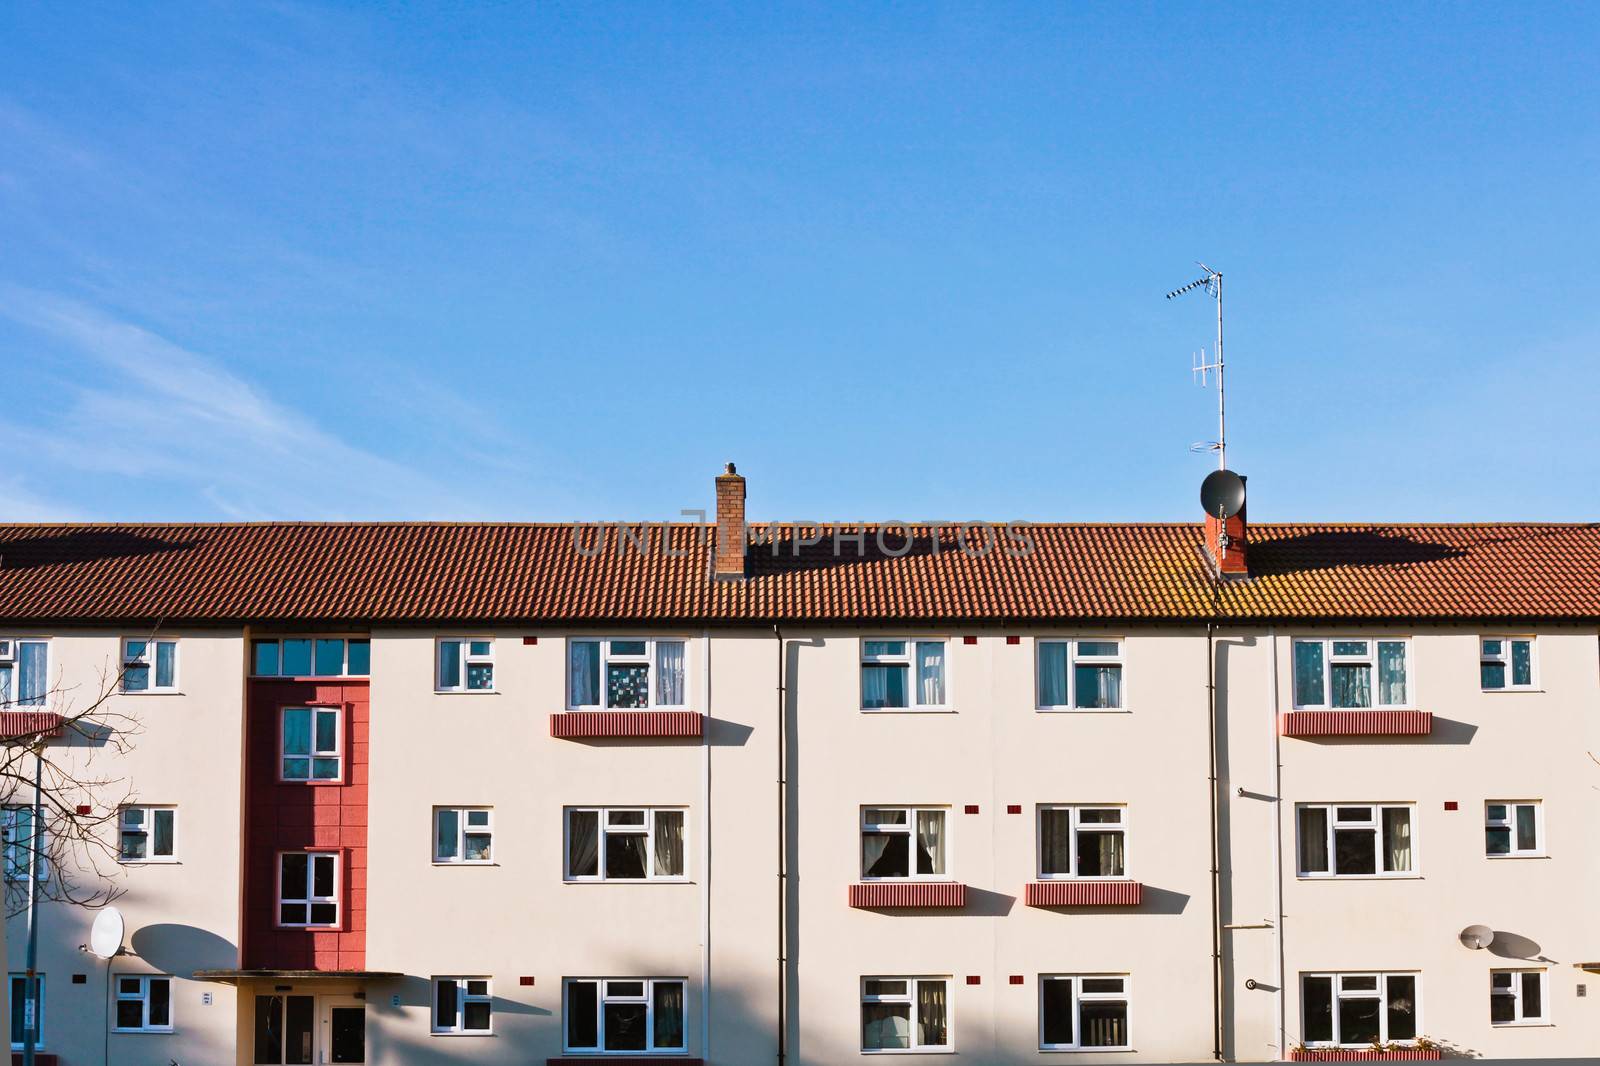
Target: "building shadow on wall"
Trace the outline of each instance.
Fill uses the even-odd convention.
[[[198,970],[231,968],[237,965],[239,954],[237,945],[212,931],[192,926],[174,923],[157,923],[139,927],[132,934],[125,952],[141,959],[158,972],[171,974],[188,975]]]
[[[1366,530],[1330,530],[1252,541],[1249,550],[1251,576],[1293,573],[1332,569],[1415,565],[1465,557],[1469,551],[1458,546],[1419,541],[1404,533],[1370,529]]]
[[[117,529],[95,530],[90,529],[0,541],[0,571],[24,570],[42,567],[137,557],[169,552],[190,550],[204,543],[204,539],[165,539]]]

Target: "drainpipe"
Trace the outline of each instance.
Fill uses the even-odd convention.
[[[34,789],[29,840],[30,860],[27,872],[28,883],[27,930],[24,994],[24,1039],[21,1059],[25,1066],[34,1066],[36,1059],[37,1029],[42,1007],[36,971],[38,934],[38,875],[41,863],[40,844],[42,837],[42,806],[41,791],[43,734],[37,740],[34,748],[35,762]]]
[[[701,808],[702,812],[701,849],[701,917],[702,929],[701,962],[701,1040],[705,1061],[712,1061],[710,1020],[711,976],[711,866],[712,858],[711,841],[712,819],[711,794],[711,748],[708,735],[702,730]],[[710,679],[711,657],[710,630],[706,629],[702,633],[703,661],[701,675],[701,711],[709,718],[711,707],[711,683]]]
[[[1218,745],[1217,734],[1218,706],[1215,671],[1215,647],[1216,621],[1207,622],[1207,679],[1209,722],[1209,792],[1210,818],[1212,978],[1213,987],[1214,1059],[1223,1060],[1223,1011],[1219,840],[1220,836],[1218,793]]]
[[[786,823],[787,801],[786,762],[786,700],[784,644],[780,626],[774,622],[773,629],[777,652],[776,692],[777,714],[777,835],[778,851],[777,874],[778,905],[777,924],[778,947],[777,1002],[777,1065],[785,1066],[787,1051],[787,1028],[786,1010],[787,988],[787,831]]]
[[[1279,712],[1279,653],[1275,627],[1269,627],[1269,641],[1271,645],[1271,711],[1270,716],[1272,739],[1272,791],[1275,817],[1272,831],[1271,852],[1274,875],[1276,974],[1277,1051],[1280,1062],[1285,1059],[1286,1026],[1285,957],[1283,934],[1283,894],[1284,874],[1282,852],[1283,814],[1281,752],[1281,731],[1278,724]]]

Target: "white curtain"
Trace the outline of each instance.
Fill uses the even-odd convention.
[[[17,646],[18,674],[17,704],[24,706],[42,705],[46,702],[48,645],[44,642],[19,642]]]
[[[1327,810],[1322,808],[1302,808],[1299,819],[1300,871],[1304,873],[1324,873],[1329,871],[1329,858],[1327,836]]]
[[[593,811],[574,811],[569,814],[568,836],[569,858],[569,876],[593,876],[599,873],[598,862],[598,813]]]
[[[926,706],[943,706],[945,702],[944,659],[944,642],[918,642],[917,647],[917,672],[919,703]]]
[[[1383,705],[1402,705],[1406,703],[1405,646],[1403,642],[1389,642],[1379,641],[1378,646],[1379,698]]]
[[[862,706],[866,708],[876,708],[889,706],[889,675],[891,668],[878,666],[864,665],[861,672],[862,678]]]
[[[655,831],[654,852],[655,872],[656,876],[682,876],[684,872],[683,836],[684,832],[684,811],[657,811],[655,817]]]
[[[571,705],[575,707],[595,706],[599,704],[599,643],[591,641],[578,641],[570,644],[570,679]]]
[[[875,869],[887,850],[890,840],[890,835],[881,833],[862,833],[862,846],[863,858],[862,869],[864,877],[882,876],[883,872]]]
[[[1064,642],[1041,642],[1038,647],[1039,671],[1039,687],[1038,704],[1042,707],[1064,707],[1069,705],[1068,684],[1068,645]]]
[[[1121,670],[1120,665],[1080,664],[1076,669],[1077,692],[1076,705],[1081,708],[1117,708],[1121,706],[1120,690]]]
[[[657,1050],[668,1050],[684,1047],[684,985],[678,982],[661,982],[654,985],[653,1047]]]
[[[1411,831],[1409,811],[1405,809],[1388,808],[1383,811],[1386,870],[1392,872],[1402,872],[1411,870]]]
[[[943,1047],[947,1042],[946,986],[944,981],[924,981],[917,983],[918,1011],[918,1045],[922,1047]]]
[[[918,845],[917,874],[942,875],[945,870],[944,811],[918,811],[916,828]]]
[[[656,645],[657,669],[657,704],[665,706],[680,706],[684,704],[684,678],[685,644],[680,641],[658,641]]]

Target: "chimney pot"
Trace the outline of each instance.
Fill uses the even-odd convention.
[[[715,479],[716,511],[717,527],[713,566],[714,577],[719,580],[742,580],[745,576],[745,562],[747,535],[745,515],[745,478],[737,473],[735,464],[730,462],[726,464],[726,472]]]

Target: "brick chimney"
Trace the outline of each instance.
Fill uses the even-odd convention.
[[[1205,521],[1205,543],[1207,552],[1222,577],[1243,577],[1248,575],[1247,554],[1247,504],[1235,515],[1225,520],[1213,515],[1207,515]],[[1227,544],[1224,549],[1220,544],[1222,532],[1226,532]]]
[[[745,478],[737,473],[735,464],[729,462],[725,472],[716,478],[716,513],[717,529],[713,573],[717,580],[742,580],[745,576],[746,531],[745,504],[746,495]]]

